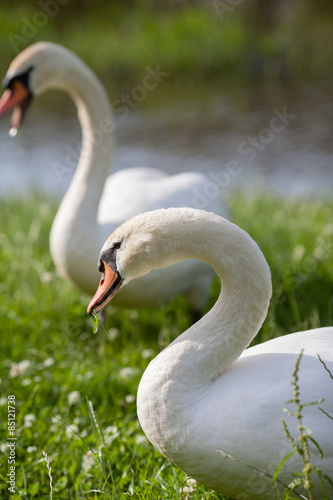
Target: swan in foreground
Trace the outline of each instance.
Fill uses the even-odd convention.
[[[145,433],[153,445],[172,462],[193,478],[233,499],[250,500],[270,500],[277,496],[270,478],[283,458],[291,451],[291,446],[284,434],[281,422],[282,416],[296,441],[299,435],[297,419],[282,412],[287,402],[293,398],[292,375],[297,357],[304,348],[298,372],[301,402],[308,403],[325,397],[321,406],[328,414],[333,415],[333,382],[317,357],[318,353],[329,369],[333,372],[333,326],[290,334],[246,349],[265,319],[271,295],[271,276],[267,262],[257,245],[246,232],[218,215],[189,208],[172,208],[141,214],[120,226],[108,239],[101,250],[98,267],[102,275],[99,287],[88,307],[88,313],[101,310],[122,286],[152,270],[190,258],[201,259],[211,265],[221,278],[221,291],[217,302],[209,312],[159,354],[148,366],[139,385],[137,400],[138,417]],[[319,458],[316,448],[310,443],[310,462],[331,476],[333,469],[333,422],[315,405],[304,407],[303,424],[312,431],[312,436],[322,448],[324,459]],[[297,454],[284,464],[278,479],[287,485],[293,478],[292,472],[302,472],[302,463]],[[315,482],[313,498],[319,499],[321,490],[316,474],[311,475]],[[289,405],[291,411],[297,410]]]
[[[14,136],[33,97],[41,94],[49,89],[60,89],[68,93],[75,102],[82,131],[82,145],[80,159],[70,186],[61,204],[53,224],[50,239],[50,248],[55,265],[62,276],[69,279],[82,290],[92,295],[98,283],[96,262],[100,248],[109,234],[124,221],[142,212],[173,206],[195,206],[196,193],[203,193],[207,184],[210,180],[206,175],[196,172],[168,175],[160,170],[151,168],[134,168],[124,169],[108,177],[113,153],[113,121],[109,99],[100,81],[87,65],[69,50],[57,44],[46,42],[38,42],[24,50],[14,59],[9,68],[4,81],[6,89],[0,103],[0,116],[13,109],[10,134]],[[131,306],[153,306],[179,294],[185,294],[193,308],[200,311],[205,304],[214,275],[205,263],[190,261],[166,270],[157,271],[144,278],[142,282],[129,285],[119,296],[116,305]],[[227,216],[221,197],[217,196],[211,199],[207,198],[207,210]],[[62,168],[70,170],[69,166],[65,164]]]

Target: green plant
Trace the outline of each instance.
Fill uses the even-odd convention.
[[[298,383],[298,375],[299,367],[303,354],[303,349],[296,359],[294,370],[292,376],[292,384],[294,391],[294,397],[285,404],[295,404],[297,409],[293,412],[285,408],[284,411],[297,419],[298,423],[299,436],[296,440],[291,434],[284,419],[282,419],[282,424],[285,434],[293,449],[290,453],[286,455],[279,465],[272,480],[276,481],[279,473],[287,461],[296,453],[301,457],[303,464],[303,470],[299,473],[294,473],[295,478],[288,486],[285,491],[284,498],[286,499],[295,498],[290,496],[291,493],[301,486],[306,490],[309,500],[314,500],[313,493],[313,482],[312,477],[315,472],[319,478],[322,486],[323,498],[327,498],[325,492],[325,480],[333,487],[333,481],[318,467],[311,463],[309,445],[309,440],[313,443],[319,454],[320,458],[323,458],[323,453],[319,444],[312,436],[311,430],[306,427],[303,423],[303,409],[308,406],[318,405],[324,400],[322,399],[313,402],[303,403],[300,398],[300,391]]]

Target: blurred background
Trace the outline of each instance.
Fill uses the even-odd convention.
[[[213,176],[227,171],[231,161],[238,165],[237,175],[230,176],[224,187],[226,193],[239,188],[246,193],[262,189],[275,191],[285,196],[329,196],[333,186],[333,89],[333,3],[328,0],[137,0],[109,1],[44,0],[32,1],[14,0],[9,4],[0,6],[1,29],[0,48],[0,74],[4,76],[12,59],[27,46],[39,40],[48,40],[60,43],[77,53],[97,74],[106,87],[115,111],[117,146],[113,169],[142,165],[162,168],[172,173],[188,170],[201,170]],[[9,117],[2,118],[0,125],[0,195],[6,192],[24,193],[36,187],[45,193],[61,196],[69,185],[73,172],[69,171],[60,178],[52,167],[55,161],[61,163],[69,153],[80,149],[80,130],[75,108],[69,97],[52,90],[34,101],[17,139],[8,138]],[[146,85],[148,73],[155,84]],[[272,129],[272,122],[280,125]]]
[[[204,171],[212,178],[214,195],[218,183],[229,203],[232,219],[258,242],[272,270],[273,294],[268,316],[254,344],[295,331],[333,324],[332,200],[333,178],[333,0],[13,0],[0,2],[0,82],[14,56],[33,43],[44,39],[65,45],[85,61],[101,79],[113,104],[116,129],[116,148],[113,170],[139,166],[157,167],[172,173],[191,170]],[[91,498],[185,498],[186,476],[167,463],[146,441],[137,420],[135,396],[141,375],[151,359],[191,324],[192,316],[185,299],[179,296],[168,304],[147,310],[109,308],[104,326],[95,336],[86,309],[91,297],[77,290],[57,273],[49,249],[50,227],[60,201],[72,178],[81,147],[81,131],[73,101],[61,91],[50,91],[33,100],[17,137],[8,137],[10,116],[0,118],[0,314],[2,329],[0,375],[0,433],[8,436],[8,395],[15,395],[17,412],[17,493],[11,498],[49,498],[51,469],[56,499]],[[192,499],[225,498],[198,485]],[[8,450],[3,442],[0,455],[0,477],[6,478]],[[207,309],[214,303],[220,290],[216,279]],[[0,498],[7,498],[7,482],[0,480]],[[65,165],[62,176],[53,165]],[[50,465],[46,466],[42,450],[47,453]]]

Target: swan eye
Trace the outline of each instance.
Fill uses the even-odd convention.
[[[114,250],[116,250],[120,248],[121,246],[121,242],[115,242],[112,248]]]

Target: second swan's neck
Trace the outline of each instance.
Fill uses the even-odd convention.
[[[141,380],[138,395],[138,412],[141,423],[148,437],[159,450],[168,455],[168,442],[163,441],[160,436],[170,436],[171,444],[175,439],[175,434],[182,433],[187,425],[184,415],[198,403],[213,381],[223,374],[224,370],[238,358],[254,337],[265,319],[271,294],[271,284],[270,273],[266,260],[257,245],[244,231],[222,218],[209,214],[208,219],[200,222],[196,225],[190,224],[190,232],[183,228],[181,238],[176,244],[177,251],[182,258],[199,258],[208,262],[214,267],[221,279],[221,292],[216,304],[203,318],[181,335],[151,362]],[[186,241],[186,249],[182,242]]]
[[[66,91],[72,98],[76,105],[82,132],[82,142],[79,161],[76,167],[75,152],[67,155],[63,161],[64,173],[76,169],[71,183],[62,201],[53,224],[50,239],[51,252],[57,267],[61,274],[70,278],[82,288],[90,292],[98,279],[95,262],[98,256],[99,249],[105,237],[98,222],[98,213],[99,205],[103,192],[106,178],[109,174],[113,150],[113,125],[111,108],[109,100],[105,90],[96,76],[85,63],[69,51],[64,51],[60,66],[61,70],[55,73],[54,77],[49,79],[48,88],[56,88]],[[85,273],[82,272],[82,258],[85,263]]]
[[[74,200],[78,200],[78,205],[83,204],[90,207],[85,216],[88,217],[93,212],[93,206],[96,211],[94,215],[96,220],[98,206],[103,190],[106,178],[109,173],[113,151],[113,121],[110,103],[106,91],[97,77],[84,62],[73,54],[68,52],[63,64],[67,71],[62,71],[63,77],[56,78],[54,86],[61,88],[69,94],[75,102],[82,133],[82,142],[79,161],[73,179],[62,204],[69,203],[72,209]],[[68,167],[73,168],[73,157],[67,155],[64,161],[69,163]]]

